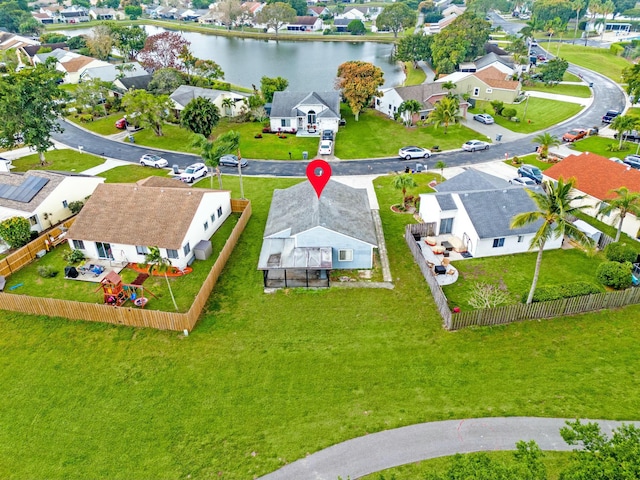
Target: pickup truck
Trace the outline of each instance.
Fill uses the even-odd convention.
[[[640,131],[636,130],[630,130],[632,131],[627,131],[623,133],[623,139],[626,141],[632,142],[636,142],[636,143],[640,142]],[[618,139],[619,135],[617,132],[614,136],[614,138]]]

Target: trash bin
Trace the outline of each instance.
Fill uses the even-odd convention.
[[[174,175],[178,175],[180,174],[179,167],[177,164],[173,164],[172,167],[173,173]]]
[[[307,160],[308,158],[308,153],[307,151],[303,151],[302,154],[303,160]]]
[[[134,135],[130,134],[128,137],[130,143],[135,143],[135,140]]]
[[[502,139],[502,134],[497,134],[496,137],[496,141],[500,142]]]

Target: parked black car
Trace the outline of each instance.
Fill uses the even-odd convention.
[[[640,155],[627,155],[623,161],[623,163],[633,168],[640,170]]]
[[[534,181],[538,184],[542,183],[543,177],[541,170],[537,167],[532,165],[526,164],[522,164],[518,169],[518,173],[520,176],[529,178]]]
[[[604,116],[602,118],[602,122],[606,124],[608,124],[612,122],[615,117],[619,116],[622,113],[616,110],[608,110]]]
[[[334,132],[331,130],[323,130],[322,133],[322,140],[329,140],[333,141],[334,139]]]

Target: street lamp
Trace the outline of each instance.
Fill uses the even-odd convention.
[[[523,118],[523,120],[522,118],[523,124],[526,118],[526,116],[528,105],[530,95],[529,93],[525,93],[526,98],[525,109],[524,107]]]

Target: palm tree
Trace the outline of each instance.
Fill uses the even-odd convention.
[[[457,97],[448,97],[443,97],[443,98],[435,104],[434,110],[428,116],[427,120],[433,123],[436,128],[440,125],[444,125],[444,133],[447,134],[447,129],[450,123],[458,123],[461,119],[459,107],[459,101]]]
[[[623,222],[628,213],[640,218],[640,193],[629,191],[627,187],[622,187],[613,190],[611,192],[616,194],[615,198],[605,201],[599,202],[599,216],[609,215],[611,212],[616,211],[616,218],[619,221],[615,240],[617,243],[620,239]]]
[[[412,175],[408,173],[404,173],[402,174],[398,174],[394,176],[393,180],[393,184],[394,188],[402,190],[402,201],[401,205],[404,206],[406,198],[406,192],[407,188],[413,188],[417,186],[417,185]]]
[[[575,38],[577,35],[580,17],[580,12],[585,6],[585,1],[583,0],[574,0],[570,3],[572,10],[576,11],[576,19],[573,44],[574,42],[575,44]]]
[[[619,150],[622,150],[622,147],[625,136],[625,132],[627,132],[636,128],[640,122],[640,120],[638,117],[631,115],[619,115],[614,118],[609,127],[618,133],[619,145]]]
[[[195,134],[190,145],[201,149],[200,150],[200,154],[205,164],[211,168],[215,168],[218,177],[219,187],[222,191],[222,181],[219,168],[218,167],[219,161],[221,157],[225,152],[221,151],[220,148],[215,146],[214,142],[210,141],[204,136],[200,134]],[[213,189],[213,173],[210,178],[210,188]]]
[[[412,126],[413,122],[413,115],[419,112],[423,108],[420,102],[414,99],[406,100],[401,103],[398,109],[398,113],[402,114],[406,111],[409,115],[408,122],[409,126]]]
[[[602,22],[603,26],[601,33],[601,42],[603,39],[604,33],[606,29],[606,19],[608,15],[614,12],[616,7],[612,0],[608,0],[605,2],[603,2],[601,7],[600,12],[603,16]]]
[[[148,271],[151,275],[155,271],[159,273],[163,273],[165,277],[170,295],[177,312],[178,308],[167,274],[167,272],[171,266],[171,261],[167,258],[162,256],[158,247],[148,247],[148,252],[145,257],[145,260],[149,267]]]
[[[561,238],[565,235],[584,246],[590,246],[592,242],[590,238],[567,220],[568,216],[588,207],[588,205],[574,205],[573,202],[583,200],[586,195],[575,195],[574,185],[576,180],[572,179],[565,182],[561,176],[556,184],[550,181],[544,182],[543,191],[526,189],[529,195],[537,205],[538,210],[518,214],[512,219],[510,228],[514,229],[523,227],[527,225],[541,221],[542,223],[532,239],[530,245],[530,249],[538,247],[538,252],[535,267],[534,276],[526,304],[531,303],[534,295],[540,271],[543,250],[547,240]]]
[[[548,151],[550,147],[554,147],[561,144],[561,140],[557,136],[553,135],[548,132],[545,132],[536,136],[532,140],[533,143],[540,143],[540,158],[546,159],[548,155]]]
[[[220,155],[236,152],[237,156],[238,164],[237,166],[238,170],[241,198],[244,198],[243,181],[242,177],[241,160],[242,160],[239,146],[240,144],[240,133],[232,130],[231,129],[217,138],[214,143],[216,152],[220,152]]]
[[[221,104],[225,111],[225,114],[230,117],[232,116],[232,109],[235,104],[235,100],[229,97],[227,97],[222,100]]]
[[[442,84],[442,88],[448,91],[448,96],[455,96],[455,94],[451,92],[457,88],[457,87],[456,83],[452,81],[447,81]]]
[[[447,165],[444,161],[440,160],[434,165],[435,168],[439,168],[441,171],[441,176],[443,176],[443,169],[447,167]]]

